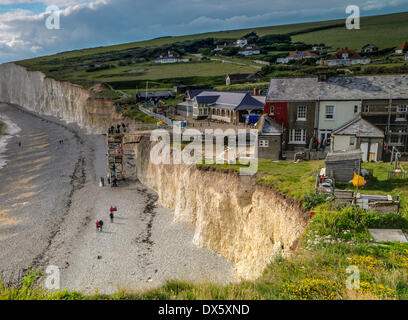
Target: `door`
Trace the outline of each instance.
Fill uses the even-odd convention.
[[[370,146],[369,162],[370,161],[377,161],[378,145],[378,143],[372,143]]]
[[[365,142],[360,144],[362,145],[360,146],[362,154],[362,161],[367,161],[368,145],[369,144]]]

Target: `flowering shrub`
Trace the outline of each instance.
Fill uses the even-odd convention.
[[[360,287],[359,291],[364,294],[368,294],[376,297],[379,299],[391,299],[396,298],[397,295],[395,290],[385,286],[381,284],[373,284],[368,282],[362,281],[360,283]]]
[[[333,300],[340,297],[340,290],[342,289],[342,285],[335,281],[329,280],[315,279],[311,279],[307,278],[296,282],[285,282],[282,288],[284,292],[292,298],[298,300]]]
[[[370,256],[365,256],[357,255],[350,259],[349,260],[350,265],[355,265],[361,268],[364,268],[371,271],[375,270],[381,266],[382,265],[382,261],[374,257]]]

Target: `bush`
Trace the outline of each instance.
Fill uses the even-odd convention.
[[[305,195],[302,201],[303,205],[303,208],[306,210],[310,210],[323,203],[327,201],[328,195],[323,194],[319,194],[313,193],[312,192]]]
[[[368,212],[363,216],[362,223],[368,228],[373,228],[396,229],[408,229],[408,219],[402,214],[395,214],[391,213],[383,215],[378,214],[374,212]]]

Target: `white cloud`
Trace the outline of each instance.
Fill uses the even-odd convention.
[[[36,14],[28,10],[14,9],[0,15],[0,62],[70,50],[147,39],[158,36],[179,35],[220,30],[293,23],[303,21],[315,21],[342,17],[346,18],[345,9],[350,2],[335,0],[315,0],[311,1],[295,0],[188,0],[95,0],[91,1],[71,0],[40,0],[36,1],[22,0],[0,0],[0,4],[41,2],[47,5],[52,4],[60,5],[62,9],[60,18],[61,30],[48,30],[45,26],[45,20],[48,15],[44,13]],[[381,13],[390,8],[408,9],[408,0],[354,0],[354,5],[359,5],[363,13]]]

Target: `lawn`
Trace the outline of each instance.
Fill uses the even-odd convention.
[[[389,48],[394,48],[403,42],[408,40],[408,12],[395,14],[362,18],[360,22],[360,30],[349,30],[344,27],[335,28],[307,33],[294,36],[292,41],[299,41],[307,43],[314,43],[317,41],[324,43],[334,48],[346,48],[344,47],[359,49],[368,43],[377,45],[380,49]]]

